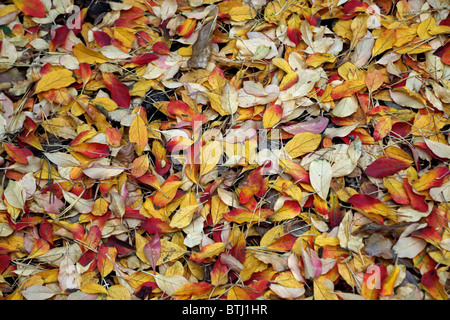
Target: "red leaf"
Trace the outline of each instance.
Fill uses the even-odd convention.
[[[406,169],[411,165],[408,163],[395,158],[389,157],[381,157],[376,160],[370,165],[366,169],[364,172],[368,175],[376,178],[380,178],[388,176],[402,170]]]
[[[134,63],[139,65],[143,65],[155,60],[158,59],[158,55],[157,55],[153,53],[144,53],[146,54],[141,54],[134,57],[130,60],[130,63]]]
[[[339,200],[337,196],[334,192],[330,192],[330,199],[329,204],[330,202],[330,208],[328,212],[328,216],[330,220],[330,224],[332,228],[339,225],[341,223],[342,219],[342,215],[339,203]]]
[[[58,46],[63,44],[66,40],[67,36],[68,35],[70,30],[69,30],[67,26],[61,26],[54,31],[54,35],[50,43],[49,47],[49,51],[54,52]]]
[[[157,260],[160,258],[161,254],[161,243],[160,238],[158,233],[157,233],[155,234],[154,234],[150,242],[144,245],[144,249],[143,249],[145,257],[151,262],[153,270],[155,271],[156,265]]]
[[[439,278],[435,269],[433,269],[423,274],[421,281],[421,282],[425,289],[434,299],[439,300],[448,300],[448,296],[443,286],[439,281]]]
[[[135,248],[128,243],[128,242],[118,239],[114,236],[112,236],[108,238],[107,244],[110,245],[114,246],[116,248],[117,252],[120,256],[121,257],[125,257],[135,253]]]
[[[128,87],[119,80],[116,76],[111,73],[103,73],[102,76],[104,82],[108,90],[110,91],[112,100],[113,100],[120,106],[126,108],[130,106],[131,99]]]
[[[39,0],[15,0],[13,1],[16,7],[26,15],[39,18],[44,18],[46,15],[45,8],[41,1]]]
[[[94,38],[95,40],[100,47],[111,45],[111,37],[106,33],[102,31],[95,31],[93,32]]]
[[[412,208],[419,211],[426,212],[428,211],[428,205],[426,201],[425,202],[426,196],[420,194],[416,191],[413,190],[413,188],[409,182],[407,178],[403,178],[403,186],[410,201]]]
[[[162,54],[165,55],[170,54],[170,50],[168,46],[165,42],[162,42],[158,41],[160,42],[155,42],[153,46],[153,51],[158,54]]]
[[[423,239],[431,244],[436,246],[437,248],[442,239],[442,237],[436,229],[430,226],[427,226],[427,227],[417,230],[411,233],[410,237],[418,237]]]
[[[105,144],[97,143],[82,143],[76,146],[72,147],[71,146],[71,150],[75,151],[84,155],[92,159],[96,159],[106,157],[109,153],[109,146]]]
[[[16,162],[23,164],[28,164],[27,156],[33,156],[33,154],[30,150],[26,149],[22,149],[13,145],[8,143],[4,143],[4,146],[5,150],[10,157]]]
[[[170,233],[175,231],[177,230],[170,227],[168,222],[161,220],[157,218],[148,218],[142,225],[141,223],[141,228],[142,228],[148,232],[150,234],[160,233],[158,234]]]
[[[167,110],[171,115],[180,117],[182,121],[188,121],[190,122],[195,114],[195,113],[187,103],[179,100],[173,100],[172,102],[171,100],[167,106]]]

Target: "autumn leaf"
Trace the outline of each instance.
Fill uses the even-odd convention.
[[[380,157],[371,164],[365,169],[365,173],[370,176],[377,178],[385,177],[393,174],[401,170],[407,169],[411,165],[408,163],[394,158],[388,157]]]
[[[130,107],[130,95],[128,87],[119,80],[114,74],[110,73],[103,73],[102,78],[108,90],[110,91],[112,100],[113,100],[120,106],[126,108]]]
[[[305,1],[131,1],[13,0],[0,5],[0,166],[2,174],[0,209],[0,287],[3,300],[377,300],[447,300],[446,279],[450,262],[448,225],[450,189],[450,169],[448,66],[450,62],[450,23],[441,1]],[[190,304],[190,314],[208,311]]]
[[[286,145],[285,148],[288,153],[292,158],[296,158],[314,150],[318,147],[321,141],[321,135],[308,132],[297,133]]]
[[[140,115],[137,115],[132,122],[130,127],[129,136],[130,142],[134,142],[135,144],[134,148],[136,152],[138,155],[142,155],[143,151],[143,150],[147,144],[148,140],[148,136],[147,127],[144,121]]]
[[[14,0],[14,5],[21,11],[25,14],[34,17],[40,18],[44,18],[46,15],[45,8],[41,1],[39,0],[26,1],[22,0]]]
[[[45,91],[62,88],[68,87],[70,85],[75,82],[75,77],[74,79],[73,74],[70,70],[64,69],[50,72],[44,75],[39,81],[36,86],[35,93],[39,93]]]

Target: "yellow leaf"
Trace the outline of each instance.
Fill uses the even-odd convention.
[[[313,54],[307,58],[306,63],[309,66],[316,68],[323,64],[324,63],[333,63],[338,59],[334,56],[328,53],[315,53]]]
[[[285,149],[292,158],[296,158],[307,153],[315,150],[319,145],[321,141],[321,134],[316,134],[309,132],[297,133],[285,146]]]
[[[314,286],[313,284],[314,294],[314,300],[339,300],[336,294],[332,293],[333,290],[334,292],[334,286],[333,282],[323,276],[320,276],[320,277],[314,280]]]
[[[236,7],[232,8],[229,12],[229,14],[231,18],[231,20],[238,22],[242,22],[247,20],[254,19],[256,16],[256,11],[252,7],[248,5],[243,5],[245,6]]]
[[[137,115],[133,121],[132,122],[130,127],[129,136],[130,142],[132,142],[136,143],[135,148],[135,150],[138,155],[142,155],[143,151],[143,150],[147,144],[148,140],[148,134],[146,125],[144,121],[141,116]]]
[[[108,292],[105,287],[95,283],[88,283],[88,284],[81,286],[80,290],[85,293],[88,294],[108,294]]]
[[[56,89],[68,87],[70,85],[75,82],[75,78],[72,75],[72,71],[65,69],[61,69],[63,70],[52,71],[46,74],[41,78],[36,87],[35,92],[36,93],[47,91],[52,89]]]
[[[107,97],[98,97],[96,98],[91,100],[90,103],[96,105],[98,105],[105,109],[108,112],[116,110],[118,107],[118,106],[115,101]]]
[[[352,19],[351,25],[352,35],[351,48],[354,48],[361,38],[362,38],[366,35],[367,31],[367,23],[368,15],[359,15]]]
[[[272,105],[268,107],[263,116],[263,127],[267,129],[267,128],[271,128],[278,124],[282,117],[283,111],[283,110],[281,106],[276,104],[272,104]]]
[[[240,287],[236,286],[233,286],[228,292],[227,296],[227,300],[248,300],[252,299],[250,297],[245,290]]]
[[[396,39],[395,35],[396,29],[387,29],[380,34],[376,40],[374,46],[372,50],[372,57],[374,57],[392,48],[394,43]]]
[[[380,292],[381,295],[388,296],[393,294],[393,292],[395,283],[400,272],[400,267],[396,264],[394,268],[387,278],[384,280],[382,288]]]
[[[181,206],[179,210],[173,215],[170,225],[170,227],[175,228],[183,228],[187,226],[191,223],[194,214],[197,210],[199,205],[191,205],[189,206],[184,206],[186,207]]]
[[[157,266],[162,264],[168,262],[176,261],[186,253],[186,250],[182,247],[170,241],[163,239],[161,239],[161,255],[160,257],[156,263]]]
[[[131,48],[134,41],[136,37],[134,33],[133,29],[129,28],[119,27],[115,27],[113,28],[114,38],[120,41],[125,47],[130,48]]]
[[[131,300],[131,295],[130,293],[124,286],[120,285],[114,285],[109,288],[107,298],[106,296],[106,300]]]
[[[213,222],[214,225],[218,224],[219,222],[223,217],[223,213],[227,212],[229,211],[229,207],[220,199],[219,195],[214,195],[211,200],[211,215]]]
[[[92,209],[92,214],[96,216],[101,216],[107,212],[109,204],[108,203],[105,199],[101,198],[99,198],[95,200],[94,205]]]
[[[202,147],[202,152],[200,168],[200,175],[204,175],[208,173],[215,168],[222,156],[222,144],[218,141],[214,141]]]
[[[423,40],[431,38],[432,36],[429,32],[432,28],[436,26],[436,22],[434,18],[430,16],[430,17],[421,22],[418,26],[417,31],[418,36]]]
[[[91,64],[100,63],[104,63],[108,61],[108,59],[100,53],[96,51],[90,49],[85,46],[85,45],[81,43],[76,45],[73,48],[73,52],[76,57],[80,63],[86,63]]]
[[[287,73],[293,72],[292,68],[286,60],[282,58],[276,58],[278,57],[271,59],[271,63],[273,64],[280,69]]]

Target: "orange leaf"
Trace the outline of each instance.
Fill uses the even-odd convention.
[[[435,299],[438,300],[448,300],[448,296],[443,286],[439,281],[439,278],[435,269],[433,269],[423,274],[421,281],[421,283],[426,291]]]
[[[112,127],[111,127],[106,128],[105,136],[106,134],[106,139],[108,143],[111,147],[116,148],[120,146],[122,137],[120,131],[116,128]]]
[[[19,163],[25,164],[29,164],[28,163],[27,157],[33,155],[30,151],[26,149],[22,149],[11,144],[5,142],[4,145],[5,150],[8,155],[15,161]]]
[[[383,116],[378,118],[376,123],[375,128],[373,135],[375,141],[381,140],[382,139],[388,135],[392,128],[392,117],[390,116]]]
[[[138,178],[145,174],[148,171],[149,167],[149,158],[148,156],[144,154],[133,161],[131,168],[131,172],[134,177]]]
[[[263,221],[273,214],[273,209],[257,209],[253,212],[243,209],[234,209],[230,211],[223,214],[225,219],[230,222],[235,222],[239,224],[246,223],[255,223],[259,221]]]
[[[348,80],[343,83],[344,84],[339,85],[332,90],[331,95],[332,98],[337,100],[342,98],[345,97],[349,97],[358,92],[366,87],[365,81],[363,80]]]
[[[210,259],[216,256],[217,256],[224,251],[226,247],[226,243],[221,242],[217,242],[205,246],[198,252],[193,252],[189,258],[190,261],[195,261],[193,262],[201,263],[205,261],[206,259]]]
[[[28,259],[30,259],[38,257],[46,253],[50,250],[50,245],[44,239],[40,238],[36,239],[35,238],[32,249],[28,257]]]
[[[178,30],[178,35],[186,38],[190,37],[195,29],[196,25],[196,20],[194,19],[187,19],[178,27],[177,32]]]
[[[290,160],[286,159],[279,159],[279,163],[282,168],[284,172],[293,177],[295,182],[301,181],[300,182],[308,183],[310,182],[309,177],[309,173],[299,164]]]
[[[162,185],[159,192],[158,190],[151,198],[155,206],[161,207],[165,207],[166,205],[172,201],[176,194],[178,189],[183,183],[183,182],[178,180],[180,179],[176,176],[170,176]]]
[[[45,8],[41,1],[39,0],[13,0],[15,6],[21,11],[25,14],[34,17],[40,18],[44,18],[46,15]]]
[[[72,151],[74,151],[82,154],[89,158],[94,159],[102,158],[107,156],[108,155],[110,151],[108,145],[99,143],[93,143],[95,142],[89,143],[85,142],[69,148]]]
[[[365,81],[367,87],[370,93],[371,93],[377,90],[384,82],[384,76],[382,72],[378,70],[374,70],[369,72],[368,71]]]
[[[194,295],[196,296],[204,294],[208,292],[212,287],[212,285],[206,282],[203,281],[195,283],[193,282],[183,285],[175,290],[172,295],[177,295],[190,297]]]
[[[291,41],[297,46],[301,41],[301,34],[302,36],[300,29],[301,20],[299,16],[297,14],[293,14],[289,20],[288,21],[286,33],[290,41]]]
[[[227,296],[227,300],[251,300],[250,297],[246,291],[242,288],[237,286],[233,286],[228,292]]]
[[[384,216],[390,218],[395,212],[395,211],[382,202],[376,198],[372,197],[368,195],[360,194],[356,194],[349,198],[348,201],[350,203],[356,208],[361,209],[369,213]]]
[[[100,273],[103,278],[105,277],[113,271],[116,257],[117,255],[117,250],[115,247],[111,246],[101,245],[98,250],[97,263],[97,267]]]
[[[278,124],[282,117],[283,111],[282,107],[277,104],[273,104],[268,107],[264,113],[263,118],[263,127],[267,129],[267,128],[271,128]]]

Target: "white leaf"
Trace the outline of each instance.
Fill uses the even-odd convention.
[[[18,181],[25,189],[26,191],[26,197],[28,198],[32,196],[35,193],[36,189],[36,179],[33,174],[33,173],[30,172],[26,174]]]
[[[75,194],[63,190],[62,189],[64,198],[74,209],[80,213],[88,213],[92,212],[93,204],[94,206],[94,201],[81,198],[80,196],[76,196]]]
[[[441,158],[443,158],[450,159],[450,146],[442,143],[430,140],[425,138],[425,140],[424,138],[426,144],[435,155]]]
[[[285,271],[288,267],[287,263],[287,259],[285,259],[277,254],[273,253],[257,252],[254,253],[255,257],[259,260],[267,264],[271,264],[274,270],[277,271]]]
[[[240,273],[245,267],[241,262],[231,255],[230,254],[222,253],[220,256],[220,262],[228,267],[228,268],[237,272]]]
[[[434,200],[438,202],[445,202],[449,201],[450,197],[450,181],[447,181],[446,183],[439,187],[431,188],[430,191],[430,195],[433,199]]]
[[[298,298],[303,295],[305,291],[304,287],[297,288],[287,287],[277,284],[271,284],[269,288],[276,294],[281,298],[286,299],[294,299]]]
[[[178,5],[176,0],[165,0],[164,2],[163,0],[160,9],[160,17],[163,21],[169,18],[170,18],[176,13]]]
[[[447,239],[442,240],[440,243],[441,248],[445,250],[450,251],[450,238],[445,238]]]
[[[410,237],[406,237],[404,238],[400,238],[397,242],[393,247],[394,252],[396,252],[399,258],[409,258],[411,259],[415,257],[426,247],[427,243],[425,240],[418,238]]]
[[[105,46],[100,49],[100,51],[106,58],[111,59],[118,59],[123,60],[127,59],[131,57],[132,56],[122,51],[117,47],[113,45],[108,45],[110,46]]]
[[[330,163],[325,159],[315,159],[310,165],[309,169],[311,185],[320,197],[324,200],[327,198],[330,187],[332,176],[332,171]]]
[[[44,153],[44,154],[50,161],[58,166],[65,167],[74,167],[79,165],[82,163],[70,154],[65,153],[61,152],[55,152],[53,153]]]
[[[6,237],[12,234],[15,230],[10,227],[9,223],[0,223],[0,237]]]
[[[63,292],[68,289],[79,289],[81,282],[81,275],[77,272],[76,267],[72,260],[68,256],[62,259],[60,264],[57,278],[59,283],[60,288]]]
[[[221,97],[221,105],[223,110],[232,115],[238,110],[238,95],[237,91],[233,86],[228,83],[227,83],[224,88]]]
[[[110,166],[94,165],[91,167],[83,170],[83,173],[87,176],[93,179],[99,180],[108,179],[112,177],[116,176],[120,174],[124,171],[124,168]]]
[[[180,275],[167,276],[161,275],[157,275],[159,276],[155,276],[155,279],[156,283],[161,290],[165,293],[170,296],[171,295],[180,287],[190,282],[187,279]]]
[[[393,101],[399,105],[413,108],[418,109],[424,108],[425,106],[422,101],[418,100],[420,99],[415,99],[407,94],[403,92],[399,91],[390,91],[390,95]]]
[[[25,204],[26,198],[26,190],[24,186],[18,182],[13,180],[10,180],[7,187],[4,192],[4,195],[7,202],[12,206],[19,209],[23,209]]]
[[[57,293],[45,286],[39,285],[29,286],[26,290],[21,291],[22,295],[28,300],[44,300],[48,299],[52,297]]]
[[[356,112],[358,107],[358,101],[356,97],[356,95],[353,95],[349,97],[345,97],[340,100],[332,111],[331,113],[335,116],[338,117],[347,117]]]
[[[362,296],[357,294],[341,292],[332,292],[334,293],[344,300],[367,300]]]

